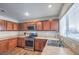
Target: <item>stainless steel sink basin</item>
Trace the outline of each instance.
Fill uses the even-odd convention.
[[[64,46],[60,41],[52,40],[48,40],[48,41],[47,45],[50,46],[62,47],[64,47]]]
[[[50,46],[54,46],[59,47],[59,43],[58,45],[57,41],[53,40],[48,40],[48,41],[47,45]]]

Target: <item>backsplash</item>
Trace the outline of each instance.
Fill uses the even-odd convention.
[[[4,38],[14,36],[18,36],[18,31],[0,31],[0,38]]]
[[[43,37],[56,37],[58,33],[59,32],[51,31],[21,31],[20,30],[19,35],[24,35],[24,32],[29,33],[36,32],[38,36]]]
[[[0,31],[0,38],[4,38],[16,36],[24,36],[24,32],[29,33],[36,32],[39,37],[56,37],[58,33],[53,31]]]

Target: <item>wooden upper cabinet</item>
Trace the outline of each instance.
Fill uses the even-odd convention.
[[[9,30],[10,31],[14,30],[18,30],[18,23],[10,22],[11,21],[0,20],[0,31]]]
[[[6,30],[6,21],[4,20],[0,20],[0,29],[1,31]]]
[[[13,30],[17,31],[18,29],[18,24],[17,23],[13,23]]]
[[[34,25],[36,23],[32,22],[25,22],[21,24],[21,27],[23,31],[27,31],[28,30],[28,26]]]
[[[28,30],[28,27],[27,29],[28,25],[25,21],[23,24],[23,30],[26,31]]]
[[[23,25],[22,27],[23,23],[19,23],[18,26],[18,30],[21,31],[23,30]]]
[[[37,21],[39,22],[36,22],[36,30],[38,31],[43,30],[42,22],[41,21]]]
[[[7,21],[7,30],[13,30],[13,23],[9,21]]]
[[[19,23],[18,29],[21,31],[27,31],[28,30],[27,26],[28,26],[26,22],[22,23]]]
[[[59,26],[58,22],[59,24],[58,20],[52,20],[51,23],[51,30],[54,31],[58,31],[59,27]]]
[[[43,21],[43,30],[50,30],[50,21]]]

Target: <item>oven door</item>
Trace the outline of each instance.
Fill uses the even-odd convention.
[[[33,47],[33,40],[27,39],[29,40],[25,40],[25,46],[32,47]]]

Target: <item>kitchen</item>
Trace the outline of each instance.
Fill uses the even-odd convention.
[[[79,6],[79,4],[67,3],[50,3],[52,4],[46,3],[28,3],[30,4],[26,3],[12,3],[14,4],[8,3],[0,3],[0,55],[65,55],[63,54],[70,55],[79,54],[78,50],[75,49],[77,49],[79,44],[76,43],[76,40],[72,41],[73,40],[69,41],[65,41],[66,39],[67,38],[63,36],[61,32],[63,32],[63,30],[65,26],[60,23],[60,22],[64,16],[66,14],[70,12],[74,6]],[[68,46],[68,44],[72,43],[73,41],[72,47]],[[69,40],[72,38],[68,38]],[[68,34],[67,32],[66,34]],[[64,42],[68,42],[66,43]]]

